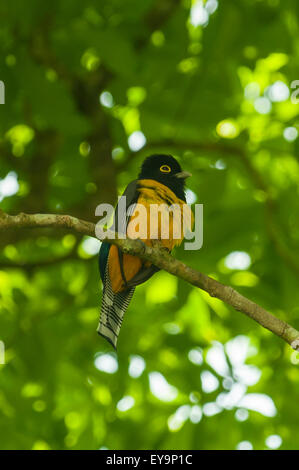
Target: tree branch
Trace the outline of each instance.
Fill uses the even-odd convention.
[[[296,350],[299,350],[299,332],[287,323],[279,319],[261,307],[237,292],[231,287],[224,285],[204,274],[193,269],[176,259],[166,252],[155,247],[149,247],[139,240],[125,239],[108,240],[118,246],[125,253],[137,256],[144,260],[150,261],[159,268],[164,270],[207,292],[210,296],[215,297],[230,305],[235,309],[245,314],[281,338],[289,344]],[[27,214],[21,213],[15,216],[9,215],[0,210],[0,232],[10,228],[32,228],[41,227],[66,228],[81,234],[87,235],[96,238],[95,231],[95,224],[67,215],[43,214]],[[107,232],[107,237],[109,238],[109,232]]]

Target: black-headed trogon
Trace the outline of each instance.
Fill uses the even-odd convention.
[[[153,265],[135,256],[122,253],[119,248],[107,242],[103,242],[99,254],[99,265],[103,286],[103,290],[100,320],[97,332],[104,337],[116,348],[118,337],[124,314],[133,295],[135,287],[149,279],[159,269]],[[127,187],[122,196],[126,198],[126,209],[134,207],[136,203],[144,206],[149,217],[150,204],[157,204],[167,208],[173,205],[177,205],[182,209],[187,207],[184,188],[185,180],[191,174],[182,170],[180,165],[175,158],[169,155],[159,155],[148,156],[143,163],[137,180],[132,181]],[[168,238],[161,237],[161,220],[153,220],[149,218],[151,224],[158,224],[156,243],[158,239],[162,246],[171,251],[174,246],[180,245],[184,237],[183,229],[181,238],[172,238],[176,223],[183,227],[182,215],[179,220],[175,220],[175,214],[169,213],[171,225]],[[134,238],[129,231],[129,223],[136,215],[134,208],[125,220],[124,226],[128,237]],[[152,245],[153,239],[149,237],[151,233],[149,225],[146,229],[147,236],[140,239],[148,245]],[[117,208],[115,212],[113,229],[118,232]]]

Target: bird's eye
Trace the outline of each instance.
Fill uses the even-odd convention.
[[[163,165],[160,167],[160,171],[164,173],[169,173],[171,172],[171,168],[167,165]]]

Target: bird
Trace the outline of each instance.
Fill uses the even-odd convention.
[[[134,229],[136,225],[131,229],[132,222],[140,213],[137,208],[141,204],[145,209],[146,215],[150,216],[150,205],[157,204],[164,211],[169,213],[169,234],[163,238],[162,233],[162,217],[149,218],[150,222],[146,227],[142,240],[146,245],[151,246],[158,242],[161,248],[171,252],[174,247],[181,244],[184,238],[184,229],[180,233],[179,238],[174,236],[174,231],[183,225],[182,211],[177,214],[171,212],[169,208],[174,205],[182,209],[189,208],[191,215],[191,229],[193,222],[193,215],[186,202],[185,189],[185,180],[192,174],[182,170],[179,163],[172,155],[156,154],[147,157],[142,163],[138,178],[129,183],[121,197],[125,199],[126,212],[120,221],[116,206],[114,214],[113,230],[124,233],[130,238],[134,238]],[[132,255],[122,253],[119,247],[103,240],[99,254],[99,268],[103,286],[100,319],[97,331],[103,337],[117,350],[117,342],[124,315],[134,294],[135,287],[143,283],[153,276],[160,269],[149,262]],[[151,229],[157,238],[151,239]]]

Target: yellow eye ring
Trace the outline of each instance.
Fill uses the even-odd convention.
[[[171,172],[171,168],[167,165],[163,165],[160,167],[160,171],[164,173],[169,173]]]

